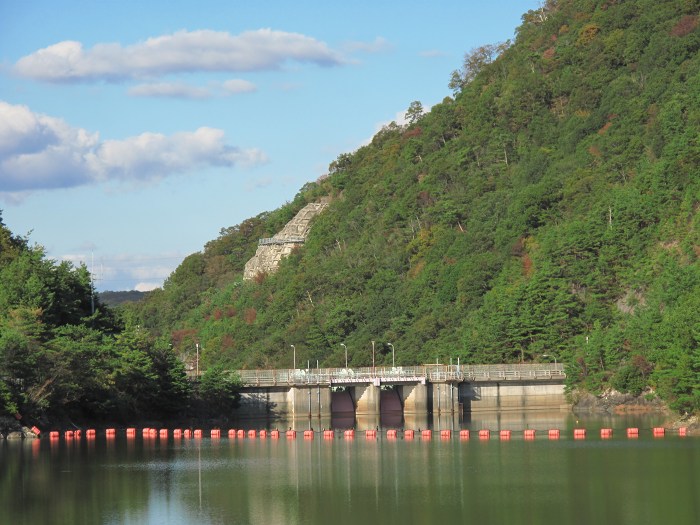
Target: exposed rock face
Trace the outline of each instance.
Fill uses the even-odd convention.
[[[574,401],[574,412],[602,412],[612,414],[617,414],[660,411],[666,411],[667,408],[663,402],[649,391],[637,396],[630,394],[624,394],[610,390],[598,396],[595,396],[589,393],[577,392],[573,393]]]
[[[267,239],[261,239],[256,253],[246,264],[244,270],[244,279],[249,280],[261,273],[272,273],[277,270],[281,259],[289,255],[296,246],[304,243],[310,229],[311,220],[328,206],[326,202],[308,204],[279,232],[274,237]]]

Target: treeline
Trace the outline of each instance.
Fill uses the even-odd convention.
[[[209,417],[230,414],[237,400],[238,384],[235,378],[216,368],[210,369],[195,387],[187,378],[183,362],[177,358],[167,338],[156,338],[136,324],[125,321],[103,307],[94,294],[89,273],[83,265],[77,268],[67,262],[57,262],[47,259],[41,247],[29,245],[27,240],[13,235],[3,224],[0,215],[0,415],[21,417],[30,421],[130,421],[157,418]]]
[[[324,366],[344,366],[344,343],[352,366],[371,364],[371,341],[376,341],[376,363],[390,364],[392,343],[398,364],[457,361],[479,363],[565,361],[571,385],[599,392],[610,387],[637,394],[650,387],[679,411],[700,408],[700,224],[700,153],[700,36],[697,0],[667,1],[551,0],[524,15],[514,41],[471,50],[448,81],[453,94],[427,112],[416,101],[407,109],[408,126],[391,124],[378,133],[370,144],[334,160],[326,177],[303,188],[291,203],[224,231],[201,252],[188,257],[159,291],[129,311],[149,330],[170,340],[185,359],[201,344],[204,364],[231,367],[289,367],[292,361],[291,344],[296,346],[297,362],[318,361]],[[283,262],[278,273],[242,283],[242,266],[254,252],[258,238],[273,235],[300,207],[325,195],[331,198],[330,208],[316,219],[306,245]]]
[[[484,363],[554,361],[566,363],[570,386],[599,392],[609,389],[660,396],[679,412],[700,409],[700,62],[700,3],[696,0],[550,0],[524,15],[514,41],[472,49],[448,80],[452,94],[426,112],[418,100],[407,109],[408,125],[389,124],[367,145],[337,158],[318,182],[308,184],[285,206],[222,230],[219,237],[185,259],[160,290],[149,293],[144,301],[119,307],[116,317],[97,302],[93,315],[88,271],[46,260],[42,252],[1,227],[0,278],[0,400],[3,411],[119,417],[170,413],[204,398],[185,379],[185,366],[192,367],[199,347],[199,366],[208,372],[202,387],[231,393],[225,369],[291,367],[294,344],[297,362],[344,367],[346,346],[350,366],[371,365],[373,340],[376,364],[391,364],[393,346],[397,365],[436,362]],[[254,254],[259,238],[272,236],[305,205],[328,196],[330,207],[316,218],[307,242],[283,261],[277,273],[242,282],[243,265]],[[209,397],[227,404],[230,396]]]

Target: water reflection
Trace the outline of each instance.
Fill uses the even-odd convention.
[[[181,440],[121,439],[112,440],[2,443],[0,447],[0,523],[86,524],[147,523],[307,524],[326,523],[434,523],[444,521],[503,523],[660,523],[695,523],[700,509],[695,498],[699,492],[700,440],[673,436],[654,440],[647,431],[637,440],[629,440],[619,431],[610,442],[598,438],[597,428],[635,426],[645,430],[658,423],[659,416],[639,417],[577,416],[569,413],[478,414],[462,422],[442,417],[433,422],[434,428],[534,429],[589,427],[588,439],[576,442],[564,431],[561,440],[552,443],[540,434],[535,441],[459,440],[387,439],[385,431],[369,440],[359,431],[354,439],[345,439],[341,431],[331,440],[316,435],[314,440],[261,439]],[[383,418],[363,418],[355,423],[369,429],[388,426]],[[284,426],[323,428],[323,421],[306,419],[300,422],[284,421]],[[403,419],[402,427],[427,428],[427,421]],[[281,421],[255,423],[283,427]]]

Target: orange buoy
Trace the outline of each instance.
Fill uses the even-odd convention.
[[[654,427],[653,430],[653,436],[656,437],[664,437],[665,435],[665,428],[663,427]]]
[[[527,429],[523,431],[523,436],[525,440],[534,440],[536,435],[536,431],[533,429]]]
[[[95,430],[93,429],[87,429],[85,434],[86,436],[86,438],[94,438],[96,434]]]
[[[57,431],[51,431],[49,434],[50,439],[58,439],[60,435],[61,434]]]
[[[432,431],[428,429],[424,429],[426,430],[422,430],[421,434],[421,438],[425,440],[430,440],[432,437]]]
[[[262,439],[266,439],[268,436],[268,431],[265,429],[263,429],[259,431],[259,437]]]
[[[167,439],[169,434],[169,433],[168,429],[160,429],[159,434],[159,438],[162,439]]]
[[[600,435],[601,439],[611,439],[613,436],[613,429],[611,428],[601,428],[600,431]]]
[[[64,435],[66,439],[71,439],[71,441],[74,437],[74,431],[72,431],[68,430],[70,431],[65,431],[65,433]]]
[[[296,431],[291,429],[287,431],[286,434],[287,439],[296,439]]]
[[[255,439],[257,434],[256,430],[249,430],[247,435],[249,439]]]
[[[365,437],[368,439],[376,439],[377,435],[377,431],[375,430],[367,430],[365,433]]]
[[[451,430],[447,429],[445,429],[440,431],[440,438],[444,440],[448,440],[451,439]]]
[[[185,429],[183,433],[185,439],[190,439],[192,436],[192,431],[189,429]]]
[[[218,439],[221,437],[221,433],[220,429],[211,429],[210,432],[210,438],[214,439]]]
[[[386,434],[388,439],[396,439],[397,437],[397,430],[395,429],[390,429],[389,431],[388,429]]]
[[[461,440],[466,440],[470,439],[470,431],[467,429],[464,429],[460,430],[459,436]]]
[[[411,429],[404,431],[404,439],[410,440],[414,439],[415,435],[415,431]]]
[[[227,434],[229,438],[235,438],[236,436],[236,430],[234,429],[229,429]]]
[[[181,439],[182,437],[182,429],[174,429],[173,432],[173,438],[177,439]]]
[[[479,439],[484,440],[489,440],[490,438],[490,430],[486,429],[481,429],[483,430],[479,430],[478,437],[479,435]]]
[[[308,439],[307,440],[315,438],[314,437],[314,431],[312,430],[305,430],[303,434],[304,439]]]
[[[344,438],[347,439],[354,439],[355,435],[355,431],[352,429],[348,429],[344,431]]]
[[[245,431],[241,429],[239,429],[236,434],[237,438],[241,439],[245,437]]]
[[[678,435],[682,437],[686,437],[687,435],[687,427],[679,427],[678,430]]]
[[[129,438],[134,438],[136,434],[136,429],[134,428],[127,428],[126,431],[126,437]]]
[[[574,439],[585,439],[586,437],[586,429],[581,428],[577,428],[575,429],[574,430]]]
[[[270,431],[270,437],[273,439],[279,439],[280,437],[280,432],[277,430],[274,430]]]
[[[630,438],[638,438],[639,434],[639,429],[637,428],[631,427],[633,428],[627,428],[627,437]]]
[[[332,430],[324,430],[324,431],[323,435],[324,439],[334,439],[334,431]]]
[[[548,432],[548,438],[551,440],[555,440],[560,438],[560,430],[558,429],[550,429]]]
[[[200,429],[195,429],[193,434],[195,439],[201,439],[202,437],[202,430]]]
[[[511,439],[512,431],[510,430],[501,430],[499,434],[500,439],[503,440],[509,440]]]

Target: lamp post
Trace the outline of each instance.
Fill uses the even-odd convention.
[[[293,345],[290,345],[293,350],[293,369],[296,370],[296,352],[295,345],[291,344]]]
[[[344,348],[345,352],[345,367],[347,370],[348,366],[348,361],[347,348],[345,344],[344,343],[340,343],[340,345]]]
[[[196,343],[196,376],[198,379],[199,375],[199,343]]]
[[[395,351],[394,347],[392,343],[386,343],[391,347],[392,351],[392,368],[395,368]]]
[[[542,357],[551,357],[553,358],[555,363],[555,367],[556,367],[557,361],[557,359],[555,355],[543,354],[542,353]]]

